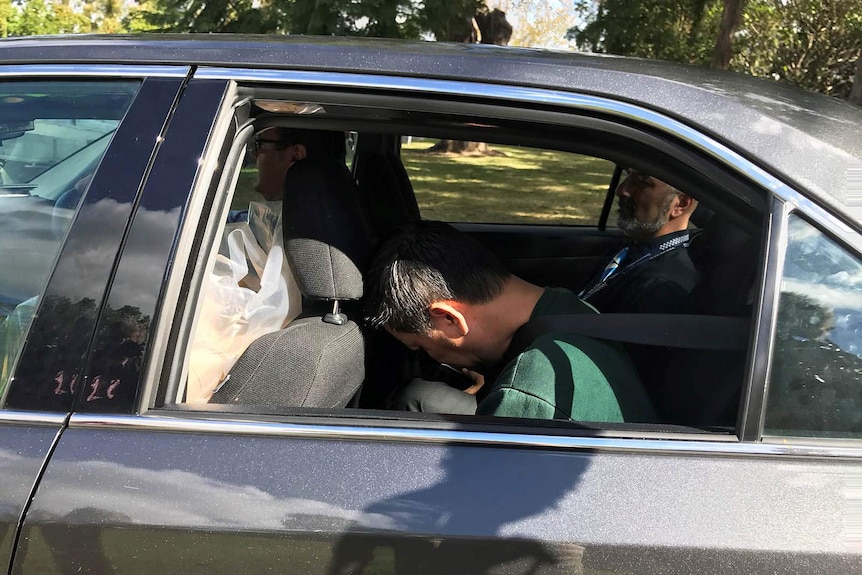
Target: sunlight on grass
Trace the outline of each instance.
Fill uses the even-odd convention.
[[[567,224],[584,225],[597,223],[614,165],[604,160],[570,153],[510,146],[492,145],[492,150],[501,154],[494,156],[469,156],[429,154],[424,152],[436,142],[432,140],[415,140],[402,146],[402,160],[413,184],[422,215],[427,218],[466,222]]]

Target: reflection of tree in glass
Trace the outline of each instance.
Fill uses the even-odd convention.
[[[84,393],[81,400],[90,404],[94,402],[129,405],[133,401],[142,363],[143,352],[150,321],[149,316],[144,316],[137,307],[125,306],[119,309],[106,308],[97,334],[89,371],[88,389]]]
[[[835,322],[833,310],[804,295],[792,292],[782,292],[779,307],[776,346],[770,383],[767,419],[767,428],[786,431],[862,433],[862,360],[853,354],[844,351],[828,339]]]
[[[15,383],[10,391],[16,405],[32,405],[41,408],[68,409],[79,388],[83,363],[88,351],[89,337],[98,312],[95,301],[88,297],[73,303],[69,298],[52,296],[44,299],[38,310],[38,321],[28,335],[26,361],[21,361]],[[81,400],[93,405],[133,400],[150,318],[141,314],[139,308],[127,306],[116,310],[108,307],[103,312],[94,344],[87,382]]]

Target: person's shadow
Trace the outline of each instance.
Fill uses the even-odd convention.
[[[344,575],[377,572],[371,565],[386,557],[393,564],[382,568],[383,572],[419,574],[493,574],[580,573],[582,548],[574,544],[553,542],[553,537],[543,540],[548,518],[528,519],[553,510],[566,494],[573,491],[589,462],[589,454],[561,454],[537,450],[458,446],[451,446],[443,462],[444,478],[435,485],[389,498],[366,508],[362,516],[336,544],[327,571],[327,575]]]

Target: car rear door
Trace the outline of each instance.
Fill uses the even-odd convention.
[[[2,179],[0,186],[0,298],[3,302],[0,323],[0,428],[0,565],[10,569],[17,549],[27,545],[18,538],[32,497],[74,405],[76,395],[87,395],[89,382],[81,377],[100,309],[139,189],[155,152],[160,134],[188,71],[181,67],[139,67],[0,65],[0,90],[3,94]]]

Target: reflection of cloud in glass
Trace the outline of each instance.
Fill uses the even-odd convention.
[[[113,261],[118,248],[114,239],[120,236],[128,221],[128,204],[118,202],[112,199],[103,199],[85,209],[80,215],[76,224],[76,242],[69,247],[74,250],[76,258],[66,258],[54,277],[59,283],[58,291],[73,300],[94,296],[92,281],[85,271],[94,267],[98,269],[103,266],[105,261]],[[150,310],[157,294],[140,292],[141,279],[156,277],[161,278],[164,272],[161,257],[150,257],[153,244],[172,241],[180,208],[170,212],[150,211],[140,208],[135,217],[136,226],[140,226],[145,230],[147,241],[133,241],[131,237],[124,249],[124,260],[134,264],[126,267],[127,273],[117,279],[113,289],[127,304]]]
[[[834,316],[834,326],[826,337],[842,349],[855,354],[862,353],[859,330],[862,325],[862,262],[816,228],[799,217],[792,216],[789,221],[789,240],[783,280],[781,286],[782,291],[807,297],[828,309]]]
[[[847,290],[862,287],[862,263],[843,248],[831,240],[821,232],[800,218],[794,217],[789,220],[789,240],[784,277],[819,284],[827,284]]]
[[[279,498],[254,486],[236,484],[209,478],[192,472],[173,469],[156,470],[126,466],[118,463],[94,460],[73,463],[54,460],[33,512],[34,520],[44,520],[67,515],[76,509],[89,508],[126,516],[135,524],[181,527],[199,525],[215,528],[248,527],[277,530],[290,527],[291,518],[302,516],[317,516],[328,520],[330,528],[343,528],[353,522],[377,529],[390,529],[393,524],[389,517],[345,509],[322,501],[298,498]],[[164,505],[167,492],[173,505]],[[82,481],[82,478],[98,478],[97,482]],[[342,525],[332,525],[333,520]]]
[[[835,309],[845,309],[862,311],[862,291],[856,290],[839,289],[828,285],[806,282],[786,278],[782,284],[782,292],[791,292],[809,297],[823,305]]]
[[[0,254],[0,296],[11,299],[16,303],[38,294],[47,280],[53,262],[59,247],[60,240],[53,232],[53,208],[51,204],[36,198],[23,197],[21,198],[0,198],[0,243],[3,247]]]
[[[133,233],[129,236],[123,251],[123,265],[115,279],[112,289],[111,304],[136,307],[146,314],[154,313],[159,288],[164,274],[165,258],[174,239],[181,208],[178,207],[170,211],[161,211],[149,210],[139,207],[135,216]]]

